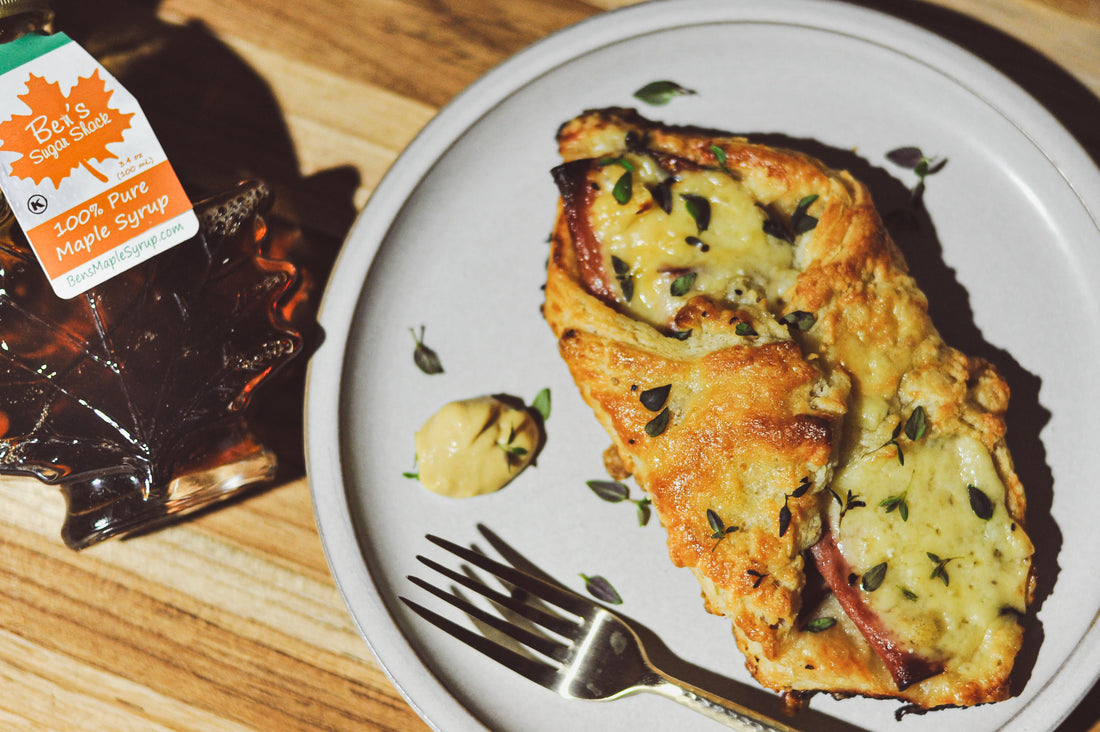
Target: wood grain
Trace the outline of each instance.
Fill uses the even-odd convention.
[[[427,728],[394,689],[356,631],[329,574],[315,527],[301,450],[301,375],[284,381],[259,419],[285,465],[276,485],[159,532],[74,553],[59,541],[64,504],[57,490],[29,480],[0,480],[0,730],[418,730]],[[244,175],[262,175],[280,190],[278,217],[288,232],[306,241],[314,295],[357,211],[400,152],[441,107],[484,72],[534,41],[583,18],[633,3],[628,0],[173,0],[57,1],[58,25],[100,57],[141,100],[193,196],[214,190]],[[1100,160],[1100,4],[1092,0],[904,0],[872,4],[967,44],[1046,102],[1095,159]],[[1100,698],[1096,690],[1062,727],[1063,732],[1100,731]]]

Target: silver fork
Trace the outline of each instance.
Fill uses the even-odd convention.
[[[516,587],[520,592],[509,595],[491,589],[480,582],[418,554],[417,559],[431,569],[558,636],[561,640],[534,632],[481,609],[461,597],[440,589],[419,577],[409,576],[411,582],[546,658],[547,662],[522,654],[451,621],[405,597],[399,598],[424,619],[521,675],[569,699],[612,700],[643,691],[659,694],[734,728],[756,732],[796,732],[790,725],[676,679],[652,666],[638,635],[620,616],[585,597],[439,537],[428,534],[427,539],[465,561]],[[577,618],[573,619],[546,611],[523,600],[523,592]]]

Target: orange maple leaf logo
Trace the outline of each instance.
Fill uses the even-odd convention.
[[[82,167],[103,183],[109,179],[91,164],[118,157],[107,149],[107,145],[122,142],[134,113],[124,113],[108,107],[114,92],[108,92],[98,69],[90,76],[80,78],[67,96],[62,93],[58,82],[49,83],[42,77],[30,74],[27,81],[27,92],[18,97],[31,109],[29,114],[12,116],[10,120],[0,123],[0,149],[22,153],[22,157],[12,163],[11,178],[32,179],[37,185],[50,178],[55,188],[78,167]]]

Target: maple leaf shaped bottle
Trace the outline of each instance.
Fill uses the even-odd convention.
[[[250,432],[245,413],[258,389],[302,351],[302,338],[284,316],[284,304],[297,282],[294,265],[260,255],[268,231],[263,217],[271,205],[271,194],[262,182],[246,182],[234,190],[195,205],[199,234],[69,299],[56,295],[5,200],[0,196],[0,474],[32,476],[61,488],[68,506],[61,537],[76,550],[107,538],[145,531],[274,477],[277,458]],[[47,29],[50,18],[44,3],[0,0],[0,40]]]

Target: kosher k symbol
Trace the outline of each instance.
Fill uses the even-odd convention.
[[[42,194],[35,194],[28,199],[27,206],[31,213],[40,214],[45,212],[48,207],[48,201]]]

